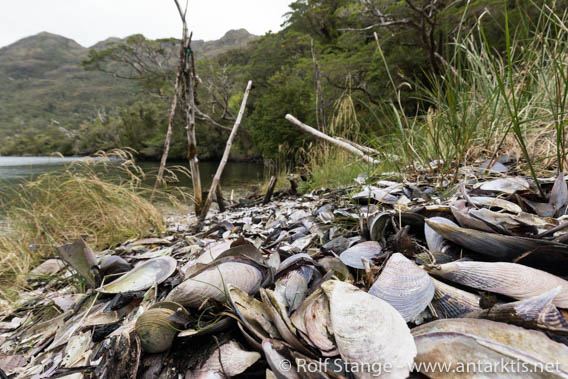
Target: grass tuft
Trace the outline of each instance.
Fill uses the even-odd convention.
[[[130,152],[120,150],[108,154],[99,154],[98,159],[86,163],[68,165],[64,171],[42,175],[36,179],[19,185],[8,203],[3,206],[2,217],[7,221],[7,229],[0,234],[0,296],[9,297],[9,291],[14,291],[25,286],[27,273],[44,258],[56,256],[55,247],[83,236],[91,247],[96,251],[112,247],[127,240],[162,231],[164,227],[162,212],[148,200],[150,189],[141,185],[145,173],[135,164]],[[168,201],[170,205],[180,206],[175,196],[162,192],[159,201]],[[122,172],[121,176],[108,174],[116,173],[117,168]]]

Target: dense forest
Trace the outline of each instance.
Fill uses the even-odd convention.
[[[311,140],[283,118],[289,112],[308,124],[333,134],[341,134],[346,130],[359,141],[371,140],[388,133],[391,126],[382,120],[395,104],[405,114],[413,116],[425,114],[430,106],[423,96],[456,61],[456,41],[476,27],[483,29],[483,36],[492,53],[503,54],[507,44],[505,24],[518,41],[529,40],[538,22],[541,7],[547,5],[560,14],[566,7],[565,1],[492,0],[461,1],[431,0],[298,0],[291,3],[282,30],[250,41],[243,47],[208,56],[196,52],[196,70],[200,80],[197,97],[198,116],[197,137],[201,159],[212,159],[220,156],[248,80],[253,80],[255,85],[248,103],[247,112],[233,155],[234,159],[255,157],[271,160],[300,161]],[[0,148],[2,154],[61,152],[65,154],[87,154],[116,147],[130,147],[138,151],[141,157],[155,159],[160,156],[167,123],[179,48],[176,39],[152,41],[138,35],[91,50],[82,65],[85,70],[101,73],[130,84],[134,96],[121,106],[103,105],[94,118],[82,120],[71,134],[56,131],[24,140],[12,138]],[[182,112],[178,112],[170,158],[184,158],[187,146]]]

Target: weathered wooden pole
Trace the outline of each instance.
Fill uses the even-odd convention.
[[[244,114],[249,93],[252,86],[252,81],[249,81],[246,88],[241,105],[238,115],[230,135],[227,141],[223,156],[214,177],[206,200],[201,211],[200,220],[203,221],[206,217],[212,202],[215,193],[220,181],[223,170],[228,160],[232,144],[235,137]]]

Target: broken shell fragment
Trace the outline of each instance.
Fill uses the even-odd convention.
[[[417,316],[428,306],[434,295],[435,287],[433,282],[428,273],[400,253],[394,253],[387,262],[378,278],[370,289],[368,293],[381,299],[387,302],[397,310],[407,322],[412,320]]]
[[[423,372],[430,377],[441,378],[455,378],[457,373],[441,368],[436,368],[437,364],[453,367],[470,367],[471,362],[481,362],[488,367],[522,367],[527,369],[522,377],[549,377],[566,377],[568,373],[568,347],[564,345],[553,341],[541,332],[524,329],[519,327],[493,321],[477,319],[448,319],[434,321],[420,326],[412,330],[418,353],[415,360],[415,367],[434,367],[435,371]],[[550,367],[552,371],[538,371],[538,367]],[[492,374],[500,374],[493,370]],[[471,375],[467,377],[483,377]],[[535,372],[534,376],[529,375]]]
[[[481,310],[479,303],[481,298],[477,295],[468,292],[451,286],[435,279],[432,279],[435,286],[435,290],[431,305],[433,312],[439,318],[455,318],[467,313]]]
[[[562,288],[558,287],[539,295],[525,300],[503,304],[498,304],[488,309],[467,313],[462,317],[471,318],[481,318],[504,322],[528,328],[537,329],[543,329],[568,335],[568,323],[561,313],[552,303],[553,299],[561,292]]]
[[[99,292],[111,294],[139,291],[145,290],[151,287],[155,283],[160,284],[172,275],[176,269],[177,265],[177,261],[173,258],[168,256],[163,256],[146,261],[114,281],[98,289]]]
[[[463,285],[482,290],[505,295],[517,299],[526,299],[536,296],[560,286],[563,290],[553,299],[553,304],[562,308],[568,308],[568,281],[543,271],[519,264],[503,262],[485,262],[464,261],[443,264],[435,267],[426,268],[430,273]]]
[[[226,286],[230,284],[248,293],[256,291],[261,285],[263,278],[261,271],[252,265],[236,262],[225,262],[217,265],[213,265],[185,280],[171,291],[166,298],[167,301],[173,301],[192,308],[197,308],[205,301],[210,298],[220,302],[225,301]]]
[[[368,369],[354,374],[359,378],[385,377],[394,378],[407,377],[416,352],[416,347],[409,329],[399,312],[386,302],[363,291],[352,285],[336,280],[328,280],[322,284],[322,288],[329,300],[330,310],[331,328],[341,357],[348,364],[354,364]],[[387,363],[394,369],[389,372],[374,372],[378,366],[382,367]],[[386,341],[397,341],[393,345]]]
[[[211,354],[211,356],[204,362],[202,366],[192,372],[190,377],[201,378],[230,378],[242,373],[260,359],[261,355],[257,352],[252,352],[244,350],[236,341],[229,341],[221,346]]]
[[[75,269],[87,282],[92,287],[96,287],[101,283],[97,283],[97,279],[94,273],[93,268],[97,267],[96,257],[90,248],[83,239],[77,239],[71,243],[65,244],[57,247],[56,249],[59,257]]]
[[[370,261],[374,258],[378,257],[381,253],[382,249],[380,244],[375,241],[366,241],[353,246],[344,251],[340,256],[340,260],[346,265],[353,268],[364,270],[364,266],[361,260],[364,257]]]

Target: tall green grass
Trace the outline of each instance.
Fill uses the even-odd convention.
[[[55,247],[83,236],[94,250],[98,251],[114,246],[131,238],[141,237],[151,232],[158,233],[164,228],[162,211],[148,200],[151,188],[142,186],[142,180],[145,174],[140,167],[135,164],[129,152],[115,151],[110,155],[101,154],[97,161],[69,165],[63,172],[45,174],[32,181],[23,183],[16,188],[9,202],[3,206],[2,216],[7,222],[8,228],[0,234],[0,296],[9,297],[9,293],[25,285],[27,272],[44,258],[56,255]],[[171,193],[159,192],[159,199],[162,203],[166,202],[171,206],[182,206],[179,197]],[[116,171],[117,163],[111,163],[110,157],[118,157],[121,161],[117,168],[123,173],[120,177],[109,174],[109,170]]]
[[[526,32],[512,31],[505,25],[506,49],[501,53],[488,44],[480,23],[470,30],[462,30],[458,39],[452,43],[454,53],[447,61],[442,58],[444,71],[441,75],[431,77],[429,84],[420,86],[419,111],[416,115],[407,115],[396,98],[392,105],[384,109],[376,121],[384,135],[375,139],[376,147],[390,157],[391,164],[399,171],[407,171],[411,168],[425,170],[454,182],[460,178],[459,167],[473,163],[479,159],[494,159],[501,154],[509,154],[521,159],[521,169],[535,177],[542,171],[563,170],[566,164],[566,137],[568,94],[568,31],[566,14],[556,14],[548,7],[544,7],[538,20],[527,20],[531,28],[529,39]],[[399,94],[397,85],[391,77],[392,88]]]

